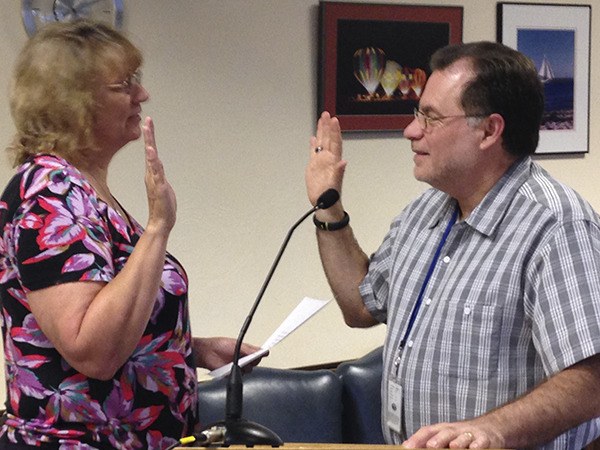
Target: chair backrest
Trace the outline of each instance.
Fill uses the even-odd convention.
[[[383,347],[379,347],[357,360],[341,363],[336,370],[342,382],[343,390],[342,396],[343,406],[343,418],[342,422],[343,442],[350,443],[381,444],[385,443],[381,425],[381,388]]]
[[[242,418],[264,425],[276,433],[285,442],[341,442],[342,434],[342,403],[341,396],[342,388],[340,380],[334,372],[327,370],[310,371],[256,367],[251,373],[244,375],[243,406]],[[201,425],[206,426],[224,419],[225,411],[226,379],[201,382],[198,389],[199,401],[199,416]]]

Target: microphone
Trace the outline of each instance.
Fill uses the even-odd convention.
[[[226,397],[225,419],[208,427],[199,434],[203,438],[198,440],[207,444],[216,443],[208,437],[219,439],[218,443],[228,447],[232,445],[244,445],[249,448],[258,445],[267,445],[275,448],[284,444],[281,438],[274,432],[262,425],[242,418],[243,400],[243,386],[242,373],[239,363],[241,348],[244,338],[259,304],[287,245],[295,229],[310,215],[320,209],[326,209],[334,205],[339,200],[339,192],[332,187],[320,195],[315,206],[305,213],[289,230],[270,269],[266,278],[242,327],[236,342],[231,371],[228,378]]]
[[[339,199],[339,193],[336,189],[331,188],[321,194],[317,201],[317,205],[306,215],[309,215],[318,209],[327,209],[335,204]],[[300,222],[305,219],[304,218],[300,220]]]

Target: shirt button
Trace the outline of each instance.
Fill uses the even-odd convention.
[[[412,348],[413,344],[413,342],[414,341],[410,340],[407,342],[407,346],[410,348]]]
[[[464,310],[464,315],[469,315],[471,312],[471,308],[469,307],[465,307]]]
[[[443,258],[443,262],[447,264],[448,263],[449,263],[451,259],[450,256],[446,256]]]
[[[425,301],[426,306],[427,305],[430,305],[432,301],[431,298],[427,298]]]

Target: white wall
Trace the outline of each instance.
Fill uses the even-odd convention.
[[[145,52],[144,83],[152,95],[143,112],[155,118],[159,150],[179,199],[178,221],[170,241],[170,250],[183,262],[189,274],[193,328],[196,335],[227,335],[236,336],[289,227],[310,206],[306,198],[303,177],[308,148],[316,117],[317,0],[126,0],[125,31]],[[345,139],[345,157],[349,161],[344,188],[344,201],[356,234],[366,253],[376,250],[392,219],[410,199],[427,187],[413,180],[410,145],[400,134],[352,134]],[[323,274],[316,249],[313,225],[308,221],[297,230],[270,285],[246,340],[260,345],[302,297],[331,298],[331,294]],[[290,367],[358,357],[382,343],[385,328],[353,331],[345,326],[336,306],[331,303],[322,313],[275,348],[264,364],[276,367]],[[546,168],[584,195],[600,211],[597,175],[600,164],[600,109],[593,100],[590,111],[590,154],[539,159]],[[4,2],[0,20],[0,87],[0,143],[9,143],[13,130],[5,93],[15,57],[27,38],[20,20],[20,1]],[[137,141],[121,151],[111,168],[112,193],[144,224],[146,215],[142,144]],[[436,0],[427,4],[464,6],[464,41],[495,40],[496,19],[495,0]],[[600,96],[600,61],[595,43],[600,42],[600,14],[594,11],[592,28],[591,99]],[[13,172],[4,158],[0,159],[0,181],[3,186]],[[546,3],[579,4],[580,0],[542,0]]]

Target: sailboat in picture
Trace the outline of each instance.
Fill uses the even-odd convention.
[[[546,83],[554,79],[555,78],[553,70],[548,60],[545,55],[544,55],[540,69],[538,73],[538,75],[542,83]]]

